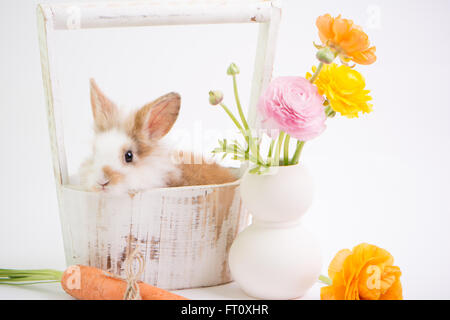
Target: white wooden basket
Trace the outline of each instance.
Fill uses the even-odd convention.
[[[128,254],[137,246],[145,258],[145,271],[142,280],[156,286],[167,289],[176,289],[216,285],[231,281],[228,265],[228,250],[238,232],[248,224],[248,214],[242,207],[239,194],[239,181],[221,185],[153,189],[133,195],[110,195],[102,193],[80,191],[69,182],[61,116],[63,104],[59,95],[59,85],[54,68],[56,52],[53,48],[53,33],[76,28],[102,28],[186,24],[243,23],[259,23],[260,27],[251,96],[249,116],[250,124],[255,122],[257,101],[261,91],[270,81],[273,63],[277,30],[281,16],[279,1],[191,1],[187,2],[159,1],[64,4],[38,4],[38,18],[40,49],[44,87],[46,96],[49,128],[66,260],[68,265],[77,264],[91,265],[119,274],[123,274],[123,263]]]

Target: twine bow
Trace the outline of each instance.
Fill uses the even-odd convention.
[[[124,280],[127,284],[127,286],[122,300],[142,300],[140,293],[140,289],[138,284],[138,280],[144,271],[145,263],[142,253],[138,250],[138,246],[136,246],[132,253],[125,259],[124,265],[125,277],[120,276],[112,273],[104,273],[108,276],[117,279]],[[137,271],[138,272],[134,273],[133,266],[133,260],[136,260],[137,264]]]

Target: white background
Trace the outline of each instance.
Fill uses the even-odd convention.
[[[365,75],[368,88],[372,91],[374,112],[357,119],[336,118],[329,120],[326,133],[305,145],[302,157],[314,176],[316,187],[315,201],[305,219],[321,240],[324,260],[324,272],[333,255],[342,248],[350,248],[362,242],[379,245],[392,253],[396,264],[401,267],[405,299],[450,299],[450,204],[450,147],[450,107],[447,96],[449,88],[450,44],[449,1],[376,1],[303,1],[285,0],[274,71],[274,75],[304,75],[315,62],[312,41],[318,41],[314,18],[324,13],[339,14],[352,19],[366,30],[377,49],[378,60],[374,65],[356,68]],[[179,91],[183,97],[182,113],[172,136],[189,129],[191,140],[180,141],[178,147],[190,145],[195,149],[209,150],[214,146],[215,128],[222,134],[232,128],[224,114],[207,103],[207,91],[213,88],[225,89],[226,99],[231,102],[230,80],[224,72],[229,62],[236,61],[241,67],[240,85],[243,101],[248,101],[255,46],[256,27],[252,26],[193,26],[185,28],[167,27],[148,29],[94,31],[88,34],[85,30],[58,36],[59,69],[65,105],[65,121],[70,169],[74,172],[80,161],[88,154],[91,122],[88,95],[88,78],[93,76],[108,95],[120,104],[137,107],[169,91]],[[35,9],[37,0],[0,0],[0,189],[0,268],[45,268],[64,269],[65,265],[51,161],[37,40]],[[65,298],[55,285],[30,289],[0,287],[0,298]],[[186,292],[192,298],[243,298],[237,286]],[[306,297],[316,299],[320,296],[318,285]]]

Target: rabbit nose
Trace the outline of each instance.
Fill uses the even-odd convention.
[[[105,186],[109,184],[109,181],[108,181],[101,183],[101,186]]]
[[[102,187],[103,187],[107,186],[110,182],[110,180],[109,176],[104,173],[103,173],[98,177],[97,184]]]
[[[104,187],[108,185],[110,181],[109,179],[103,179],[96,182],[101,186]]]

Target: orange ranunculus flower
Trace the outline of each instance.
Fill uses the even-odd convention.
[[[343,61],[347,61],[351,60],[358,64],[367,65],[374,63],[376,59],[375,53],[376,49],[376,46],[369,47],[370,43],[367,35],[360,26],[354,25],[352,20],[347,19],[343,19],[340,15],[334,18],[328,13],[317,18],[316,25],[319,31],[319,36],[323,44],[336,51],[340,56]]]
[[[351,250],[344,249],[338,252],[330,264],[328,271],[328,275],[332,281],[331,285],[321,288],[321,300],[403,300],[402,288],[400,280],[401,272],[399,267],[393,265],[394,260],[391,254],[385,250],[373,245],[362,243]]]

